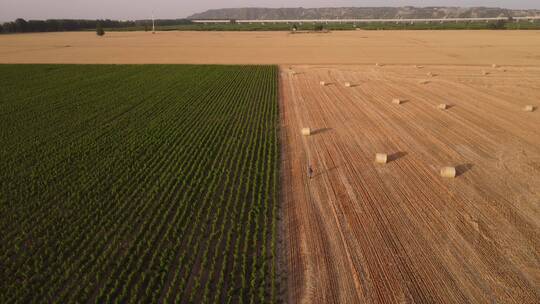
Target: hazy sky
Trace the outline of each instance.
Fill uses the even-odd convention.
[[[213,8],[238,7],[322,7],[349,6],[402,6],[406,5],[423,6],[491,6],[511,8],[529,8],[540,9],[540,0],[409,0],[402,1],[392,0],[340,0],[336,1],[326,0],[303,0],[299,1],[291,0],[231,0],[227,1],[221,0],[0,0],[0,21],[9,21],[19,17],[27,19],[70,18],[93,19],[101,18],[120,19],[140,19],[149,18],[154,10],[157,18],[182,18],[194,13]]]

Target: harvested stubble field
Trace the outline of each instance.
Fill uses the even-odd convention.
[[[538,303],[540,299],[540,134],[540,112],[523,112],[524,104],[538,104],[540,97],[540,68],[497,68],[438,66],[421,69],[411,66],[293,66],[294,76],[286,66],[281,71],[281,112],[283,151],[283,200],[289,272],[288,285],[289,303]],[[439,177],[439,168],[456,165],[458,176],[454,180]],[[374,163],[377,152],[389,153],[390,162],[384,165]],[[313,128],[312,136],[302,136],[300,130],[305,127]],[[314,176],[310,181],[307,172],[308,163],[314,168]],[[436,108],[441,102],[451,105],[446,111]],[[392,104],[393,97],[405,100],[401,105]],[[429,71],[436,75],[423,84]],[[482,76],[482,68],[490,72],[489,76]],[[352,88],[345,87],[344,82],[352,82]],[[319,81],[326,81],[330,85],[320,86]]]
[[[377,62],[396,64],[453,64],[457,65],[478,64],[531,65],[540,66],[540,31],[343,31],[324,34],[291,34],[283,32],[159,32],[154,35],[147,32],[109,32],[103,37],[98,37],[92,32],[54,33],[11,35],[0,35],[0,63],[128,63],[132,64],[147,63],[245,64],[370,64]]]

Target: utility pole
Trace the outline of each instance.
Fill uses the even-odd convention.
[[[152,13],[152,33],[155,34],[155,22],[154,13]]]

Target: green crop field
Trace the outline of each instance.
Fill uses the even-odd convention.
[[[279,281],[277,277],[277,239],[279,159],[278,126],[278,72],[275,66],[191,66],[153,65],[149,66],[17,65],[0,65],[0,303],[140,302],[215,303],[251,303],[276,302],[279,297]]]

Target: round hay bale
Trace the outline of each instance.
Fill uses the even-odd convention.
[[[446,104],[439,104],[437,108],[441,110],[445,110],[448,109],[448,105]]]
[[[524,107],[524,111],[529,112],[533,112],[535,111],[535,107],[532,105],[527,105]]]
[[[344,85],[346,87],[351,87],[352,86],[350,82],[345,82]]]
[[[492,68],[495,68],[493,69],[498,68],[498,65],[496,64],[492,64]]]
[[[305,136],[310,136],[311,134],[311,129],[309,128],[303,128],[301,131],[302,135]]]
[[[375,159],[376,163],[382,164],[386,164],[388,161],[388,155],[385,153],[376,153],[376,157]]]
[[[485,71],[482,71],[482,75],[485,76],[489,75],[489,72]]]
[[[456,168],[454,167],[443,167],[440,171],[440,173],[441,177],[448,178],[455,178],[457,174]]]
[[[385,65],[378,63],[374,64],[378,67],[382,67]]]
[[[424,84],[428,84],[431,82],[427,80],[422,80],[418,82],[420,83],[418,84],[426,85]]]
[[[398,98],[394,98],[392,101],[393,105],[394,104],[400,105],[402,102],[402,100]]]
[[[424,67],[420,65],[416,65],[415,68],[419,69],[423,69]]]
[[[324,81],[320,81],[320,85],[322,86],[326,86],[326,82]]]

